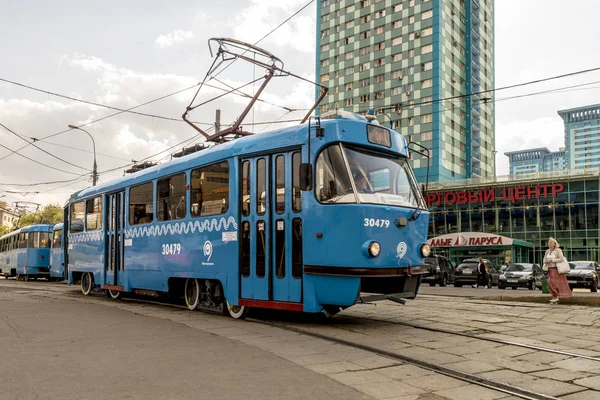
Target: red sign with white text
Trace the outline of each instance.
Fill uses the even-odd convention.
[[[553,183],[555,184],[547,184],[531,186],[521,186],[509,187],[496,190],[492,188],[473,191],[459,191],[431,193],[427,194],[426,200],[428,207],[445,204],[447,205],[460,204],[489,203],[496,201],[496,198],[500,198],[505,201],[513,202],[541,198],[555,197],[565,189],[563,184]]]

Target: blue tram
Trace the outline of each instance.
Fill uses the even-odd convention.
[[[63,223],[58,223],[53,226],[52,231],[52,240],[50,254],[50,280],[65,280],[66,278],[65,272],[64,255],[63,246],[64,238]]]
[[[44,224],[37,224],[24,227],[20,229],[5,235],[0,238],[0,264],[2,273],[5,277],[14,276],[18,279],[22,279],[26,281],[30,279],[45,278],[49,277],[50,241],[51,243],[52,225]]]
[[[400,302],[417,295],[425,267],[422,259],[430,253],[426,243],[429,214],[408,162],[408,144],[400,134],[356,114],[338,112],[330,117],[266,133],[242,137],[74,194],[68,200],[68,283],[80,283],[82,292],[87,295],[96,285],[115,298],[126,292],[184,297],[188,308],[222,311],[236,318],[243,317],[250,306],[332,314],[359,302],[376,298],[389,298]]]

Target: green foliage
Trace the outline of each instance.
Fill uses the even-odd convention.
[[[9,226],[5,225],[1,225],[0,228],[0,236],[2,236],[10,232],[11,230]]]
[[[63,222],[63,208],[56,204],[51,204],[44,207],[42,211],[37,212],[24,215],[19,220],[17,227],[19,228],[30,225],[35,224],[54,224],[58,223]]]

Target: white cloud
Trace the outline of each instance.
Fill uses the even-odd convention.
[[[194,36],[192,31],[175,30],[175,31],[170,32],[165,35],[159,35],[154,43],[161,48],[165,48],[170,47],[192,38]]]
[[[234,30],[236,38],[250,43],[254,43],[270,32],[306,4],[305,0],[289,0],[285,1],[273,0],[252,0],[250,6],[245,8],[236,15],[234,21]],[[267,37],[259,46],[267,48],[273,44],[281,48],[287,48],[309,53],[314,52],[315,46],[314,36],[316,27],[314,18],[315,6],[311,5],[277,29],[277,31]]]

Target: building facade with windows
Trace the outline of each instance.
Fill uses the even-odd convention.
[[[9,228],[13,228],[17,223],[19,219],[20,215],[17,213],[7,209],[6,207],[6,203],[2,203],[1,205],[0,203],[0,225],[8,226]]]
[[[558,113],[564,121],[565,131],[565,139],[567,166],[569,169],[573,169],[595,167],[600,167],[600,104],[593,105],[558,111]]]
[[[317,112],[324,112],[337,109],[365,114],[373,109],[382,125],[391,127],[408,138],[430,149],[430,181],[494,176],[494,81],[494,0],[462,0],[450,2],[439,0],[322,0],[317,8],[316,75],[318,82],[328,87],[329,91]],[[418,181],[425,181],[427,162],[413,153],[413,165]]]
[[[547,171],[562,170],[566,168],[566,150],[563,148],[556,152],[552,152],[547,148],[536,148],[503,153],[509,158],[509,174],[515,176],[535,173]]]
[[[508,260],[524,262],[541,262],[550,236],[556,238],[569,261],[585,260],[600,261],[599,246],[600,241],[599,224],[600,174],[597,168],[584,169],[543,172],[520,177],[509,176],[486,179],[440,182],[432,184],[426,197],[431,214],[431,223],[429,236],[432,241],[434,252],[462,257],[481,255],[499,264]],[[494,239],[495,234],[518,242],[519,246],[511,248],[506,239],[501,243]],[[469,235],[486,235],[490,238],[470,242]],[[458,240],[445,240],[451,234],[462,234]],[[454,257],[455,262],[463,261]]]

